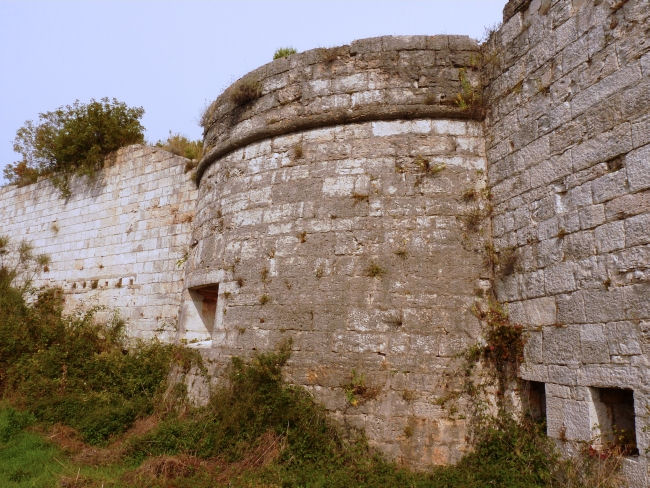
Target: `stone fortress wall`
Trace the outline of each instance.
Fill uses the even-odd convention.
[[[548,436],[580,442],[600,434],[609,437],[613,423],[635,430],[639,456],[626,459],[625,467],[636,486],[649,486],[647,450],[650,444],[650,229],[650,8],[647,1],[522,0],[509,2],[504,11],[504,24],[484,48],[484,73],[487,79],[485,133],[489,181],[493,196],[493,237],[496,250],[514,252],[513,272],[496,276],[495,284],[498,300],[507,303],[512,319],[528,326],[528,342],[521,377],[545,386]]]
[[[206,155],[197,168],[198,193],[184,170],[185,160],[155,148],[131,147],[119,151],[116,164],[105,169],[102,184],[62,201],[46,181],[24,188],[0,188],[0,233],[25,237],[54,259],[42,282],[61,285],[69,297],[87,304],[89,298],[121,309],[135,335],[153,335],[168,325],[178,326],[177,336],[203,349],[220,374],[232,355],[246,356],[271,349],[291,337],[293,344],[287,374],[291,382],[307,387],[341,422],[364,428],[370,441],[391,457],[418,466],[457,461],[466,449],[466,412],[442,408],[441,400],[458,387],[458,353],[479,340],[482,326],[468,310],[475,300],[493,291],[528,335],[521,375],[547,421],[549,434],[569,449],[598,435],[606,442],[614,425],[632,430],[638,451],[625,458],[624,469],[633,487],[647,487],[650,439],[649,334],[649,109],[648,3],[643,0],[512,0],[504,7],[504,23],[482,47],[464,36],[412,36],[365,39],[334,49],[318,49],[276,60],[244,76],[215,101],[204,118]],[[455,101],[459,93],[468,101],[473,93],[466,83],[483,86],[483,96],[462,109]],[[494,271],[485,265],[485,249],[493,245],[499,262]]]
[[[207,155],[198,167],[199,190],[192,248],[185,281],[194,295],[180,328],[202,324],[190,311],[211,309],[209,335],[213,344],[209,354],[218,365],[227,366],[230,356],[249,356],[252,352],[270,350],[289,337],[293,342],[287,373],[292,383],[307,387],[336,417],[367,432],[369,439],[391,457],[419,465],[455,462],[465,452],[466,418],[449,415],[440,402],[450,391],[457,353],[473,344],[480,333],[480,322],[469,312],[478,292],[489,287],[489,273],[483,268],[481,251],[489,234],[489,222],[466,223],[479,211],[479,202],[462,200],[463,192],[484,189],[486,166],[482,128],[476,114],[460,109],[453,100],[461,88],[457,70],[479,54],[476,43],[463,36],[413,36],[368,39],[330,50],[317,49],[278,60],[252,72],[223,93],[211,107],[205,130]],[[258,98],[242,106],[232,95],[243,84],[260,84]],[[200,301],[207,289],[210,303],[211,307]]]
[[[7,235],[15,244],[23,239],[31,243],[35,253],[45,253],[52,259],[47,271],[36,278],[35,285],[61,286],[65,295],[67,308],[73,309],[79,305],[85,308],[96,305],[119,311],[122,318],[126,320],[129,336],[173,338],[183,289],[183,257],[188,249],[197,190],[189,175],[184,173],[186,160],[158,148],[134,145],[121,149],[107,160],[94,185],[88,187],[78,180],[71,181],[71,196],[67,200],[46,179],[25,187],[6,186],[0,189],[0,235]]]

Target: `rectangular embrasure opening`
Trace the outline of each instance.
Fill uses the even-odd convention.
[[[610,388],[592,388],[592,396],[597,417],[598,443],[601,449],[618,449],[625,455],[629,456],[638,455],[636,432],[634,404],[634,393],[632,389]]]
[[[214,331],[216,316],[218,295],[219,289],[219,284],[211,284],[189,289],[190,296],[196,307],[199,316],[207,332],[211,335]]]
[[[524,412],[535,421],[539,423],[546,423],[546,404],[545,383],[534,381],[524,381],[523,388],[522,402],[524,407]]]

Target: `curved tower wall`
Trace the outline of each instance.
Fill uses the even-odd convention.
[[[244,106],[236,106],[230,94],[241,80],[227,90],[210,109],[205,141],[212,149],[198,167],[200,180],[192,248],[186,275],[187,290],[181,326],[186,339],[211,339],[209,354],[218,367],[225,367],[232,355],[245,356],[272,349],[290,337],[293,342],[287,373],[292,383],[306,386],[339,420],[364,429],[371,441],[391,457],[419,466],[457,461],[465,449],[466,424],[462,412],[450,413],[440,405],[456,387],[456,355],[477,340],[481,325],[468,309],[489,282],[480,252],[490,231],[487,221],[476,218],[483,200],[462,198],[469,188],[479,193],[484,186],[485,160],[481,125],[470,110],[460,110],[452,100],[461,91],[458,71],[476,55],[476,45],[463,36],[395,37],[364,40],[334,50],[315,50],[275,61],[242,78],[260,83],[261,95]]]

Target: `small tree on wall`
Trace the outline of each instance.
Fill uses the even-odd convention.
[[[98,101],[92,99],[87,104],[76,101],[71,105],[63,106],[53,111],[39,114],[38,122],[28,121],[17,131],[14,141],[14,150],[22,156],[21,160],[6,167],[4,173],[10,184],[26,185],[35,182],[39,175],[51,176],[53,182],[65,195],[69,195],[68,181],[72,175],[93,175],[102,164],[105,156],[121,147],[144,141],[144,128],[139,121],[144,113],[143,107],[129,107],[124,103],[114,99],[103,98]]]

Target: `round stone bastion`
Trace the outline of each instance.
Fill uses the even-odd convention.
[[[392,459],[417,467],[456,462],[467,449],[467,406],[452,400],[462,386],[462,361],[458,356],[478,340],[481,325],[469,309],[489,286],[489,272],[482,257],[490,233],[485,187],[486,164],[481,115],[475,100],[477,44],[466,36],[373,37],[335,48],[312,50],[272,61],[235,82],[208,108],[203,118],[205,154],[196,171],[199,193],[191,247],[186,264],[186,287],[180,322],[181,337],[202,347],[218,374],[224,374],[232,356],[246,357],[271,351],[290,341],[292,352],[285,369],[288,382],[307,388],[342,425],[363,429],[371,443]]]

